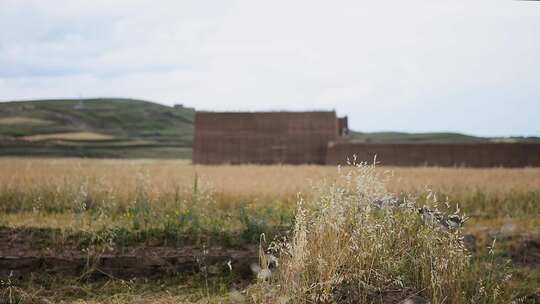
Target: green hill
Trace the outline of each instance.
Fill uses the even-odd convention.
[[[100,157],[177,157],[190,158],[193,129],[194,109],[179,107],[170,107],[142,100],[107,98],[78,100],[68,99],[4,102],[0,103],[0,155],[69,156]]]
[[[73,99],[0,102],[0,156],[67,156],[90,157],[134,158],[191,158],[191,150],[193,134],[194,109],[179,106],[171,107],[142,100],[111,98],[77,100]],[[353,142],[372,143],[448,143],[505,142],[540,142],[540,138],[485,138],[453,133],[421,133],[379,132],[371,133],[351,132],[348,139]]]
[[[488,138],[477,137],[456,133],[413,133],[391,132],[378,132],[370,133],[352,132],[349,139],[354,142],[369,143],[472,143],[487,142],[491,140]]]
[[[536,137],[479,137],[457,133],[441,132],[443,133],[415,133],[393,132],[377,132],[369,133],[355,132],[353,131],[349,136],[349,141],[359,143],[476,143],[499,142],[505,142],[509,143],[516,142],[540,142],[540,138]]]

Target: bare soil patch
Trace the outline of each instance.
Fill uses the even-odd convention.
[[[237,249],[232,249],[215,246],[207,249],[203,246],[189,245],[178,247],[148,246],[144,245],[118,248],[90,247],[82,249],[78,248],[72,243],[66,242],[63,247],[52,246],[51,233],[43,229],[17,229],[1,228],[0,233],[0,279],[9,277],[22,278],[28,277],[32,274],[46,274],[51,275],[126,278],[159,276],[185,274],[185,275],[203,272],[207,275],[216,275],[225,274],[229,272],[244,278],[251,277],[250,264],[258,261],[256,245]]]
[[[536,267],[540,266],[540,239],[527,239],[519,242],[513,245],[511,249],[511,255],[512,259],[515,263],[530,267]]]

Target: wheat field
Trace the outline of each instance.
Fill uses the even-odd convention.
[[[44,185],[52,185],[57,186],[71,182],[76,182],[86,179],[96,183],[100,182],[121,192],[133,189],[139,176],[144,175],[154,192],[166,191],[172,187],[191,187],[196,174],[204,184],[219,192],[245,195],[254,194],[286,194],[309,190],[311,181],[315,183],[322,180],[335,178],[338,172],[334,166],[291,165],[275,166],[241,165],[206,166],[192,165],[186,160],[115,160],[52,158],[37,159],[13,158],[0,158],[0,185],[16,185],[28,188]],[[437,191],[458,193],[478,190],[492,194],[501,194],[513,191],[521,191],[540,190],[540,168],[509,169],[501,168],[478,169],[464,168],[432,168],[428,167],[418,168],[382,167],[377,169],[391,176],[388,185],[389,190],[395,192],[414,192],[423,191],[427,187]]]

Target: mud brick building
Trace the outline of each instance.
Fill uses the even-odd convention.
[[[324,164],[332,165],[346,164],[348,159],[356,154],[357,160],[372,163],[376,154],[379,165],[398,166],[487,167],[517,167],[540,166],[540,144],[526,143],[485,143],[463,144],[376,144],[372,143],[362,144],[347,141],[348,125],[347,117],[338,118],[333,111],[321,112],[197,112],[195,118],[195,130],[193,150],[193,163],[198,164]]]
[[[274,164],[278,163],[287,164],[324,164],[326,160],[326,155],[328,143],[335,141],[347,130],[347,119],[338,119],[335,112],[331,111],[325,112],[319,112],[197,112],[195,118],[195,130],[193,150],[193,164],[222,164],[226,163],[235,164],[247,163],[260,164]]]
[[[347,143],[331,143],[328,149],[326,163],[334,165],[347,163],[347,159],[356,154],[357,160],[373,163],[376,154],[377,162],[384,166],[418,166],[465,167],[517,167],[540,166],[540,144],[526,143],[485,143],[463,144],[369,144]]]

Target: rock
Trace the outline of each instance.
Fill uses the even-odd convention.
[[[461,217],[457,215],[453,214],[453,215],[448,216],[444,221],[443,227],[444,225],[447,229],[448,228],[454,229],[462,227],[464,223],[464,219]]]
[[[438,225],[445,229],[456,229],[462,227],[463,223],[464,223],[464,219],[457,214],[445,215],[438,211],[431,210],[426,207],[421,207],[418,211],[424,223],[431,225]]]

